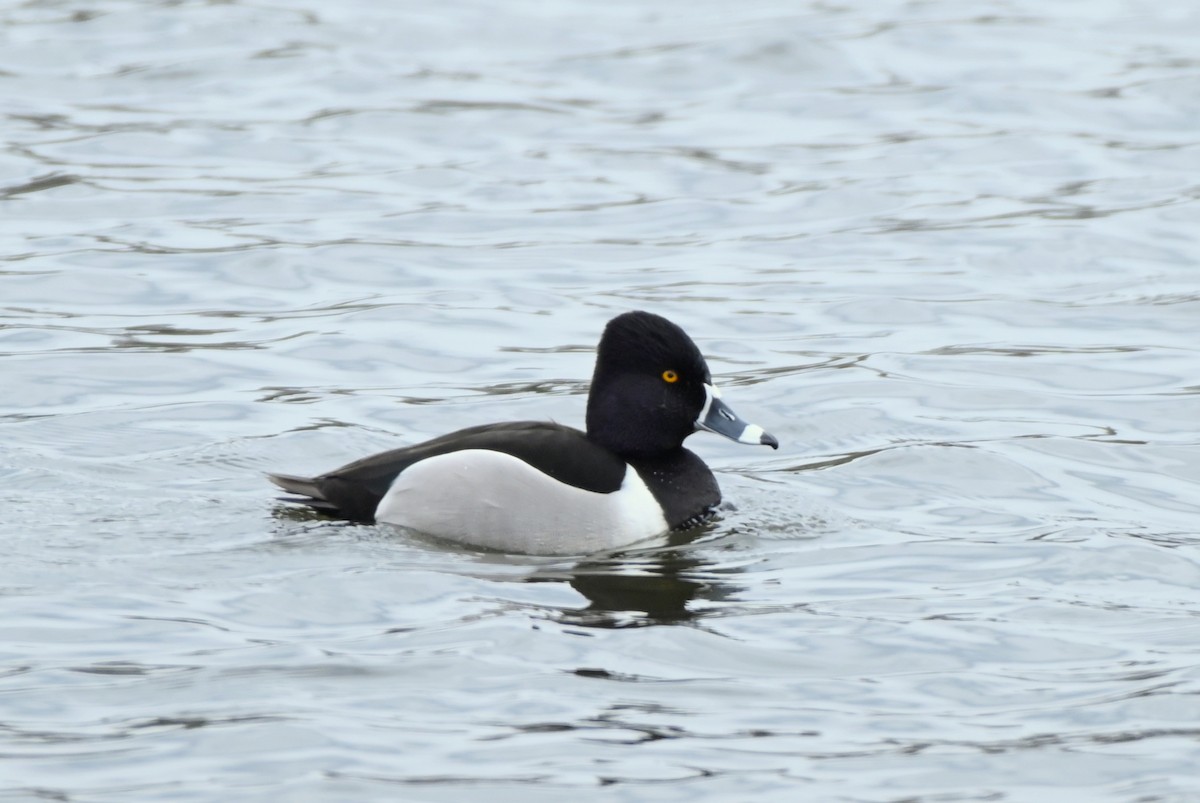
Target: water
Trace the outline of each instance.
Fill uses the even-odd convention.
[[[1196,260],[1200,214],[1200,13],[1194,5],[1122,2],[618,3],[253,4],[100,1],[79,6],[33,1],[0,8],[0,84],[3,88],[0,312],[0,797],[7,800],[374,800],[871,801],[1190,801],[1200,798],[1200,574]],[[632,307],[672,317],[696,337],[735,409],[781,438],[779,453],[696,436],[733,507],[694,539],[579,561],[459,553],[372,528],[329,524],[275,507],[262,471],[318,472],[371,452],[487,421],[540,417],[580,424],[594,343],[606,319]]]

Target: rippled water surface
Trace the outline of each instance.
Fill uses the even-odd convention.
[[[286,3],[32,0],[0,6],[0,510],[0,798],[16,800],[793,801],[1192,801],[1200,799],[1200,61],[1200,7],[1193,3],[882,0],[859,3],[592,2]],[[595,340],[608,317],[634,307],[672,317],[696,337],[734,408],[780,437],[778,453],[699,435],[689,443],[715,468],[731,506],[718,521],[669,545],[573,561],[456,552],[381,529],[333,524],[276,507],[263,471],[312,472],[471,424],[524,417],[581,423]]]

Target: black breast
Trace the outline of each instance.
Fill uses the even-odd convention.
[[[698,456],[686,449],[680,448],[666,454],[649,458],[629,459],[662,508],[669,527],[674,530],[687,527],[708,516],[721,500],[720,489],[712,472]]]

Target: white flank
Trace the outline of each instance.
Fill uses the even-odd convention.
[[[467,545],[506,552],[537,555],[578,555],[620,547],[667,532],[668,527],[657,501],[634,469],[628,467],[621,489],[611,494],[594,493],[557,481],[512,455],[486,450],[463,450],[422,460],[401,473],[376,509],[376,520]]]

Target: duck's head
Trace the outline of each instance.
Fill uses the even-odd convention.
[[[760,427],[741,420],[721,399],[705,360],[694,342],[680,327],[658,315],[642,311],[621,314],[608,323],[600,341],[587,407],[587,434],[590,439],[624,456],[653,456],[679,448],[687,437],[700,429],[714,432],[741,443],[778,447],[778,441]]]

